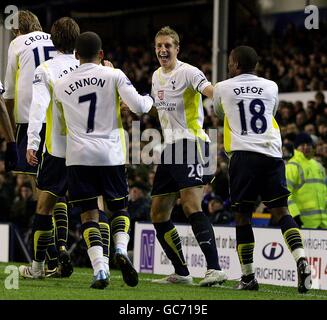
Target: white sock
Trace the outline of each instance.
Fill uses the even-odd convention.
[[[299,262],[297,261],[301,258],[305,258],[305,252],[303,248],[298,248],[294,250],[293,249],[292,254],[296,262]]]
[[[114,244],[116,249],[121,249],[126,255],[127,253],[127,246],[130,238],[128,234],[129,233],[123,232],[118,232],[114,234],[113,237]]]
[[[102,246],[92,246],[94,247],[90,247],[87,251],[92,265],[94,271],[94,275],[95,275],[101,270],[106,270],[105,267],[103,257],[103,250]]]
[[[45,269],[44,264],[45,266],[45,261],[38,262],[38,261],[33,260],[32,263],[32,270],[36,272],[39,271],[43,271]]]
[[[109,258],[104,256],[103,255],[103,259],[107,273],[109,273]]]
[[[253,264],[254,263],[250,263],[250,264],[241,265],[242,275],[246,276],[247,275],[253,274],[254,273]]]

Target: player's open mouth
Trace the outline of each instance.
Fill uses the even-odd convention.
[[[167,54],[159,54],[158,56],[161,61],[163,62],[167,62],[169,59],[169,55]]]

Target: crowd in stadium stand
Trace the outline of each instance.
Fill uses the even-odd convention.
[[[292,143],[299,132],[304,131],[311,135],[316,145],[316,154],[315,158],[327,168],[327,104],[322,91],[327,89],[327,34],[326,26],[322,25],[319,33],[308,33],[298,30],[292,24],[282,33],[275,32],[268,36],[263,29],[261,34],[263,50],[257,50],[262,58],[258,74],[278,82],[281,92],[316,91],[315,100],[309,101],[305,106],[301,100],[294,103],[281,101],[276,119],[280,127],[284,144]],[[0,222],[13,222],[20,232],[24,241],[28,242],[32,220],[35,210],[36,202],[32,195],[32,187],[23,175],[14,176],[4,171],[4,152],[6,145],[2,138],[0,144]],[[218,128],[218,140],[217,151],[219,160],[215,180],[211,186],[206,187],[203,202],[203,209],[213,224],[227,224],[233,222],[233,217],[230,211],[228,197],[227,159],[223,150],[223,124],[213,112],[209,103],[205,110],[204,129]],[[136,45],[138,46],[117,47],[107,51],[107,56],[115,66],[121,68],[135,85],[140,93],[149,93],[151,86],[151,74],[158,67],[153,48],[149,45]],[[130,190],[129,211],[131,215],[132,228],[130,245],[132,250],[133,240],[133,229],[135,221],[149,220],[151,199],[150,195],[155,169],[155,165],[128,165],[128,173]],[[178,59],[194,64],[204,71],[207,77],[211,79],[211,42],[195,35],[185,36],[182,40],[182,48]],[[141,120],[141,130],[152,128],[160,129],[160,125],[157,119],[146,114],[140,118],[125,109],[122,113],[124,127],[131,136],[132,121]],[[174,210],[173,219],[177,222],[186,222],[181,207],[178,202]],[[78,218],[73,216],[70,222],[71,232],[71,237],[77,237],[76,232],[79,223]],[[254,41],[250,36],[239,41],[251,45]],[[251,36],[251,30],[246,29],[244,33]]]

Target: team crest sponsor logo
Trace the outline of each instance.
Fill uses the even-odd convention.
[[[140,272],[151,273],[153,273],[154,265],[154,260],[155,238],[155,231],[153,230],[142,230],[141,237],[141,244],[140,265]]]
[[[164,98],[164,90],[159,90],[158,93],[158,98],[161,100],[165,99]]]
[[[35,74],[34,78],[33,83],[34,84],[40,83],[42,81],[42,77],[41,74]]]
[[[265,245],[262,251],[263,256],[267,259],[270,260],[275,260],[281,257],[284,251],[284,249],[282,245],[280,243],[276,242],[272,242]]]

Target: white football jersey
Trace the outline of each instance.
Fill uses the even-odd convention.
[[[64,115],[68,131],[66,155],[66,166],[76,165],[95,166],[109,166],[125,164],[126,158],[126,151],[125,138],[120,111],[120,96],[133,112],[138,113],[148,112],[151,108],[153,104],[153,99],[149,96],[140,96],[124,73],[120,70],[102,66],[91,63],[85,63],[65,77],[57,81],[54,88],[56,98],[63,107]]]
[[[0,80],[0,94],[1,96],[4,92],[5,91],[2,83],[1,82]]]
[[[79,62],[73,54],[65,54],[59,53],[55,58],[44,62],[36,68],[34,75],[33,88],[33,94],[32,103],[30,108],[28,130],[28,142],[27,149],[32,149],[38,151],[41,139],[39,134],[42,128],[42,123],[46,120],[46,131],[45,144],[44,148],[52,155],[56,157],[64,158],[66,151],[66,127],[61,109],[56,104],[54,97],[53,87],[55,82],[62,77],[73,71],[79,66]]]
[[[211,84],[206,78],[202,71],[195,67],[177,60],[175,68],[170,73],[164,73],[160,67],[154,73],[152,79],[152,96],[155,101],[154,105],[157,109],[165,141],[165,143],[172,143],[177,140],[184,139],[196,140],[198,137],[204,141],[210,141],[203,128],[204,113],[201,94],[205,88]]]
[[[214,108],[218,114],[224,113],[224,146],[227,153],[234,151],[250,151],[264,154],[268,156],[282,158],[282,142],[279,127],[274,117],[278,107],[278,87],[275,82],[250,74],[243,74],[218,83],[214,86]]]
[[[5,79],[5,85],[6,91],[4,95],[4,99],[15,99],[14,112],[16,123],[28,123],[29,111],[32,99],[32,84],[34,77],[34,71],[41,63],[53,57],[57,52],[52,43],[50,34],[38,31],[36,31],[24,35],[20,35],[11,41],[8,51],[8,61]]]

